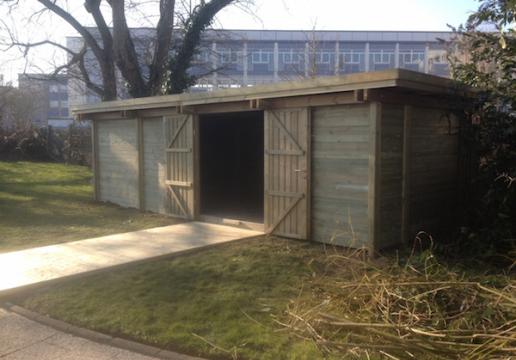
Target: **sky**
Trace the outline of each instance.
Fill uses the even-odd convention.
[[[229,29],[305,30],[370,30],[403,31],[449,31],[448,25],[456,26],[465,22],[469,14],[478,8],[479,0],[303,0],[255,0],[246,9],[231,7],[221,11],[213,27]],[[6,31],[5,26],[18,38],[34,41],[49,39],[64,44],[66,35],[76,35],[73,29],[59,19],[42,16],[28,20],[28,14],[39,8],[34,0],[21,0],[22,8],[9,13],[4,5],[0,5],[0,50],[0,74],[4,74],[4,80],[16,83],[17,74],[24,72],[41,72],[50,71],[55,64],[63,63],[66,55],[48,46],[30,52],[28,58],[24,59],[19,49],[15,48],[7,50],[1,41],[8,41],[10,36]],[[68,7],[89,25],[88,15],[82,8],[83,1],[68,1]],[[153,25],[140,22],[141,15],[136,14],[130,21],[130,25]]]

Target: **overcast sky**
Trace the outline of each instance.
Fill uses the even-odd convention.
[[[373,30],[426,31],[448,31],[447,24],[455,26],[465,22],[469,14],[478,7],[478,1],[474,0],[307,0],[254,0],[252,14],[237,8],[228,8],[220,14],[215,26],[230,29],[282,29],[309,30],[314,28],[318,30]],[[16,27],[17,37],[24,38],[30,37],[32,41],[41,40],[48,37],[63,44],[66,36],[76,34],[73,30],[57,18],[40,17],[36,25],[26,26],[26,20],[31,8],[37,8],[34,0],[22,0],[23,11],[19,11],[13,14],[8,14],[5,8],[0,8],[0,16],[10,28]],[[49,71],[54,63],[63,62],[64,55],[49,48],[42,49],[32,53],[28,62],[20,60],[20,53],[16,48],[9,51],[0,50],[0,74],[4,75],[6,81],[15,81],[18,74],[25,70],[34,72]],[[83,1],[74,0],[67,3],[75,11],[79,11],[81,17],[87,15],[82,10]],[[4,31],[0,36],[0,41],[7,36]],[[136,17],[131,25],[137,24]]]

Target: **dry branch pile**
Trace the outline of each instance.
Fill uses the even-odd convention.
[[[508,275],[473,277],[444,266],[429,251],[417,256],[412,256],[402,264],[398,261],[382,266],[366,260],[359,252],[350,255],[336,254],[328,255],[323,262],[323,270],[314,275],[309,287],[312,292],[311,297],[301,296],[290,304],[287,311],[288,319],[280,322],[286,329],[290,329],[295,335],[315,342],[319,349],[330,356],[336,355],[340,358],[379,359],[505,359],[516,358],[516,281]]]

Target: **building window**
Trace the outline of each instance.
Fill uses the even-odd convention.
[[[62,92],[67,92],[67,86],[66,84],[62,84],[60,85],[59,86],[59,90]]]
[[[305,54],[301,54],[291,49],[290,51],[286,51],[280,52],[280,56],[283,64],[300,64]]]
[[[50,107],[53,108],[59,108],[59,101],[57,100],[51,100],[50,103]]]
[[[394,56],[394,54],[389,52],[385,52],[381,51],[382,52],[371,53],[371,55],[373,58],[373,62],[376,64],[387,64],[387,65],[392,63],[392,60]]]
[[[257,50],[259,51],[253,51],[252,54],[252,63],[255,64],[269,64],[271,61],[271,57],[272,53],[269,51]]]
[[[219,55],[221,60],[221,64],[234,64],[238,63],[238,53],[237,51],[233,51],[230,49],[224,49],[219,51]]]
[[[49,88],[49,92],[53,93],[57,93],[59,90],[59,89],[58,85],[50,85]]]
[[[409,52],[400,52],[400,57],[403,64],[418,64],[422,62],[424,62],[424,58],[425,58],[424,52],[415,51],[411,51]]]
[[[362,63],[362,59],[364,54],[361,52],[355,52],[352,50],[348,52],[341,52],[341,59],[342,59],[341,63],[346,64],[360,64]]]
[[[59,108],[50,108],[48,111],[48,116],[51,117],[59,117],[60,115]]]
[[[201,50],[194,55],[194,63],[198,63],[202,64],[209,63],[209,51],[207,50]]]
[[[321,64],[330,64],[333,53],[329,52],[317,52],[316,57],[316,63]]]

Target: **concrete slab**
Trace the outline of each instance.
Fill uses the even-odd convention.
[[[82,274],[124,264],[173,254],[188,250],[260,235],[260,232],[228,226],[197,222],[189,222],[174,225],[89,239],[62,244],[48,246],[0,254],[0,295],[4,295],[16,289],[74,275]]]
[[[0,308],[0,358],[8,354],[27,347],[31,345],[45,340],[54,335],[55,335],[56,331],[52,329],[34,322],[29,321],[22,317]],[[20,334],[26,334],[29,336],[20,336]]]
[[[4,309],[0,309],[0,358],[8,360],[28,360],[32,359],[45,360],[68,360],[83,359],[100,360],[117,359],[140,360],[155,360],[156,358],[136,353],[105,344],[101,344],[65,333],[56,330],[16,314]]]

